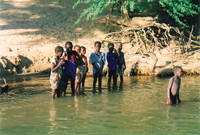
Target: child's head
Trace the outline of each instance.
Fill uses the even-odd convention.
[[[72,42],[68,41],[65,43],[65,48],[68,50],[72,50],[73,46]]]
[[[108,46],[109,52],[113,52],[114,48],[114,44],[113,43],[109,43]]]
[[[80,46],[79,45],[75,45],[74,48],[74,50],[78,53],[82,52],[81,51]]]
[[[176,75],[180,77],[182,75],[183,71],[182,67],[180,66],[176,66],[173,68],[173,72],[175,76]]]
[[[122,43],[120,42],[118,42],[116,47],[118,51],[121,51],[123,47]]]
[[[86,48],[83,46],[79,47],[81,48],[81,54],[84,55],[86,54]]]
[[[101,47],[101,42],[97,41],[94,43],[95,51],[99,52],[97,51],[100,51]]]
[[[63,47],[59,46],[56,46],[55,51],[56,56],[61,57],[64,50],[63,51]]]

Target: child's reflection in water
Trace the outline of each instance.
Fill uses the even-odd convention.
[[[74,96],[74,105],[75,109],[78,109],[79,104],[78,103],[78,97],[76,96]]]
[[[52,102],[52,105],[49,112],[50,118],[49,116],[50,125],[50,129],[48,134],[53,134],[55,132],[57,124],[56,121],[56,117],[57,111],[55,107],[54,102]]]

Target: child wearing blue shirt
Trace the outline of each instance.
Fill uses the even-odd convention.
[[[98,78],[98,82],[99,88],[101,88],[102,82],[102,73],[105,62],[105,54],[101,52],[100,53],[101,46],[101,42],[97,41],[94,43],[95,51],[94,53],[91,53],[89,60],[90,64],[92,64],[93,68],[93,88],[95,91],[96,85],[97,80]]]

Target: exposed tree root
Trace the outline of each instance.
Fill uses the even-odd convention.
[[[181,31],[176,27],[169,26],[165,24],[155,23],[157,22],[152,22],[145,26],[135,26],[137,25],[128,26],[124,24],[122,24],[122,30],[120,31],[108,33],[103,42],[119,42],[128,43],[135,47],[137,53],[152,53],[156,50],[158,50],[167,47],[171,50],[178,49],[182,49],[180,50],[184,53],[189,51],[191,47],[191,43],[194,42],[192,43],[200,44],[196,41],[192,40],[193,36],[192,35],[193,27],[189,35],[188,33],[189,37],[185,36],[185,32]],[[115,25],[119,25],[119,23],[112,23]],[[172,45],[172,40],[174,44],[176,45]],[[195,47],[199,47],[197,46],[192,46]],[[174,47],[169,47],[172,46]]]
[[[171,66],[173,66],[175,61],[174,62],[174,58],[175,54],[180,54],[180,60],[183,65],[185,59],[192,54],[195,50],[199,49],[200,45],[200,43],[195,38],[192,34],[193,32],[193,26],[191,30],[192,31],[180,30],[179,28],[166,25],[167,24],[161,24],[156,22],[154,18],[147,17],[148,21],[142,18],[137,18],[133,19],[128,22],[114,18],[116,19],[114,21],[112,17],[110,21],[108,16],[106,19],[104,19],[103,23],[107,23],[111,26],[121,27],[121,30],[119,31],[108,33],[103,41],[103,43],[107,43],[111,42],[115,43],[117,42],[121,42],[124,44],[128,44],[132,46],[133,47],[132,54],[140,54],[143,56],[147,54],[151,58],[153,62],[151,65],[150,71],[149,75],[153,75],[154,73],[155,68],[158,61],[158,51],[161,55],[162,50],[165,48],[169,51],[169,57],[171,60]],[[134,71],[137,75],[140,71]],[[138,22],[136,21],[140,19]]]

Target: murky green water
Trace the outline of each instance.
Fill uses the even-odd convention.
[[[103,90],[101,94],[91,94],[91,86],[92,78],[87,78],[86,87],[86,96],[73,97],[69,95],[53,101],[50,99],[49,92],[45,92],[38,94],[23,96],[9,102],[0,103],[0,135],[82,135],[159,135],[196,135],[200,133],[200,76],[186,76],[182,78],[182,82],[180,94],[182,101],[181,105],[169,106],[165,105],[167,85],[169,78],[164,79],[148,77],[126,77],[123,88],[115,91],[108,92],[106,88],[106,84],[103,85]],[[36,90],[47,90],[49,87],[49,82],[47,77],[33,78],[24,78],[16,80],[15,79],[9,80],[12,82],[11,85],[33,91]],[[106,83],[106,78],[102,81]]]

